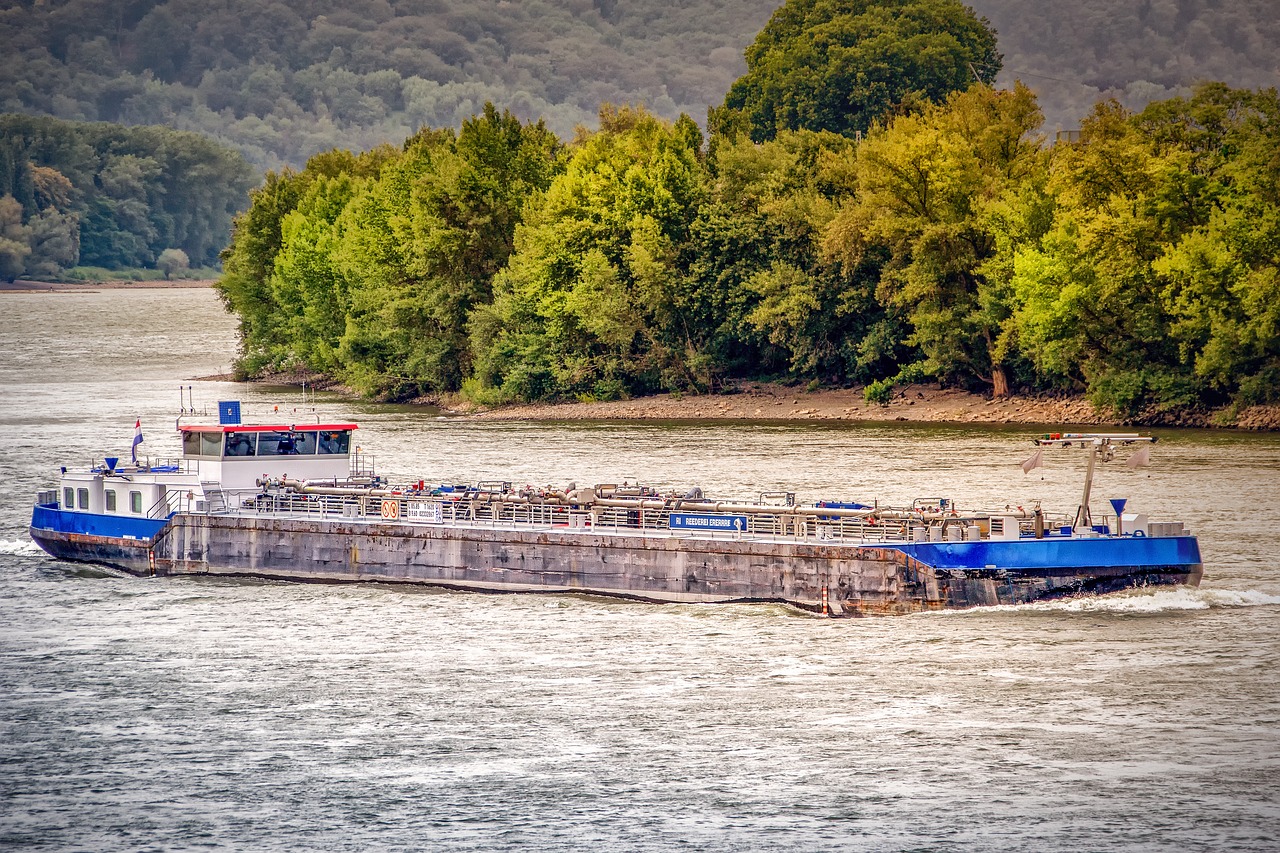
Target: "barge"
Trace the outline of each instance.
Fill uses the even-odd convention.
[[[1039,507],[962,512],[948,498],[927,498],[899,508],[836,500],[801,503],[793,493],[767,493],[748,500],[717,500],[695,489],[673,494],[631,483],[537,488],[504,482],[449,484],[388,482],[374,470],[373,460],[352,444],[356,423],[241,424],[239,403],[219,403],[219,424],[178,424],[182,458],[154,463],[134,457],[128,465],[113,457],[79,468],[61,468],[58,489],[39,493],[30,524],[30,537],[55,558],[104,564],[138,576],[197,574],[259,577],[302,581],[415,583],[471,591],[599,594],[657,602],[779,602],[829,616],[889,614],[1029,602],[1157,585],[1199,585],[1203,571],[1197,539],[1179,522],[1156,522],[1113,501],[1115,515],[1094,523],[1089,500],[1095,466],[1127,447],[1141,463],[1153,438],[1128,433],[1050,434],[1034,440],[1041,447],[1077,446],[1089,453],[1084,496],[1074,515],[1054,516]]]

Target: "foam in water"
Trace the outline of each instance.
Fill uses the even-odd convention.
[[[23,556],[37,556],[44,553],[42,549],[34,542],[30,540],[20,540],[14,541],[4,540],[0,540],[0,555]]]
[[[1256,590],[1201,588],[1179,586],[1170,588],[1131,590],[1104,595],[1056,600],[1017,605],[977,608],[958,612],[968,613],[991,612],[1022,612],[1033,611],[1086,613],[1153,614],[1169,612],[1205,610],[1221,608],[1280,605],[1280,596]]]
[[[1180,586],[1171,588],[1131,590],[1102,595],[1044,601],[1025,604],[988,606],[957,610],[929,611],[929,615],[962,615],[1035,612],[1106,613],[1139,615],[1239,607],[1272,606],[1280,605],[1280,596],[1257,590],[1198,588]]]

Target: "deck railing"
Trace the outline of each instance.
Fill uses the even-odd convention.
[[[747,519],[744,531],[671,529],[672,509],[601,506],[582,507],[553,503],[472,500],[465,497],[399,495],[395,496],[302,494],[291,490],[247,498],[239,507],[228,507],[228,512],[276,517],[358,521],[418,525],[512,530],[593,532],[606,535],[634,535],[732,540],[740,539],[837,544],[902,543],[935,539],[940,536],[946,539],[971,538],[975,527],[983,538],[990,534],[990,522],[984,518],[949,518],[944,521],[915,518],[880,520],[857,516],[803,515],[790,506],[762,507],[757,511],[734,514]],[[1030,519],[1023,523],[1030,530]]]

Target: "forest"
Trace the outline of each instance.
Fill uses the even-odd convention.
[[[561,139],[572,139],[578,125],[595,127],[600,103],[634,104],[672,122],[685,113],[700,124],[745,69],[744,51],[772,15],[779,0],[703,0],[675,4],[657,0],[473,0],[464,5],[433,0],[97,0],[13,0],[0,6],[0,38],[7,59],[0,67],[0,111],[45,115],[72,121],[104,121],[197,131],[243,153],[260,170],[302,165],[309,156],[337,147],[363,150],[404,139],[423,127],[456,129],[487,102],[498,103],[526,122],[542,118]],[[1273,0],[1149,0],[1120,4],[1104,0],[1036,4],[1018,0],[975,0],[970,4],[998,35],[1004,64],[996,85],[1010,89],[1018,79],[1035,91],[1049,131],[1075,130],[1096,101],[1113,98],[1134,112],[1154,100],[1186,95],[1196,81],[1216,80],[1241,89],[1276,85],[1280,21]]]
[[[10,281],[19,276],[53,278],[79,265],[106,269],[212,267],[229,236],[233,216],[244,208],[248,190],[259,182],[256,172],[240,154],[199,135],[157,127],[127,127],[105,123],[75,123],[44,117],[0,114],[0,280]]]
[[[458,392],[481,403],[544,399],[612,399],[661,391],[717,392],[744,378],[772,377],[800,383],[865,384],[869,399],[884,399],[897,384],[927,379],[1002,395],[1018,390],[1086,392],[1096,404],[1130,418],[1157,418],[1190,408],[1276,401],[1280,386],[1280,100],[1275,92],[1207,83],[1134,112],[1113,100],[1100,102],[1084,120],[1078,138],[1048,145],[1036,96],[1028,87],[994,88],[1001,67],[990,26],[953,0],[789,1],[747,50],[747,69],[712,113],[709,134],[687,115],[670,122],[640,107],[603,106],[596,131],[583,129],[566,145],[547,127],[489,105],[456,130],[422,129],[401,145],[317,155],[301,171],[271,172],[236,226],[219,289],[242,322],[241,375],[301,368],[334,377],[373,397],[401,399]],[[876,95],[834,107],[827,82]]]

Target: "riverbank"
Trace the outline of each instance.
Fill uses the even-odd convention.
[[[463,404],[448,408],[479,420],[722,420],[890,421],[1097,427],[1133,425],[1096,409],[1084,397],[1013,397],[998,399],[934,385],[913,385],[900,389],[888,404],[866,403],[860,388],[805,390],[774,383],[744,383],[736,393],[720,395],[660,395],[623,401],[549,404],[520,404],[485,410],[469,410]],[[1280,430],[1280,406],[1246,408],[1229,424],[1217,412],[1185,413],[1162,417],[1154,415],[1140,419],[1143,426],[1213,427],[1227,426],[1255,430]]]
[[[0,282],[0,292],[20,292],[89,293],[103,290],[130,289],[208,288],[215,284],[214,280],[160,280],[136,281],[114,280],[75,282],[45,282],[20,279],[12,282]]]

